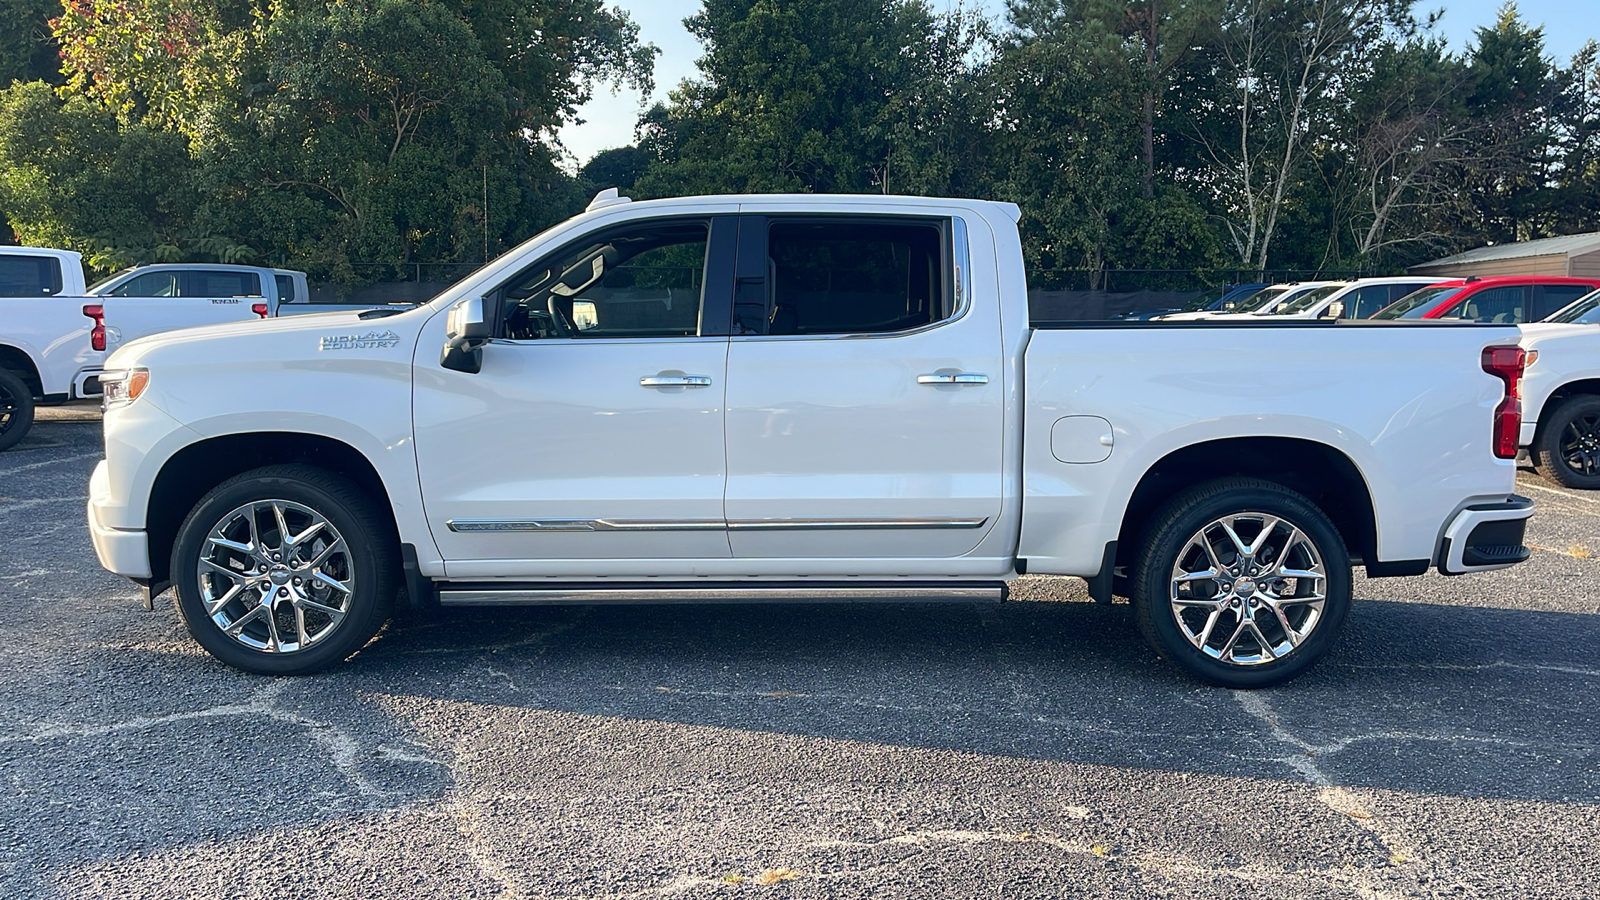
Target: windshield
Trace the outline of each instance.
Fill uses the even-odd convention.
[[[1600,291],[1596,291],[1581,298],[1559,311],[1545,319],[1545,322],[1579,324],[1600,324]]]
[[[1425,288],[1404,297],[1373,315],[1372,319],[1422,319],[1431,310],[1443,304],[1462,290],[1464,286],[1449,286]]]
[[[134,271],[134,267],[130,267],[116,272],[94,283],[87,288],[86,295],[98,295],[102,287],[128,273]]]
[[[1270,287],[1242,300],[1233,308],[1232,313],[1248,313],[1256,311],[1287,291],[1288,287]]]
[[[1310,309],[1322,300],[1342,289],[1345,285],[1331,285],[1313,289],[1291,299],[1272,310],[1270,314],[1277,315],[1283,315],[1303,312]]]
[[[1219,286],[1205,291],[1197,296],[1181,304],[1177,310],[1184,312],[1195,312],[1208,309],[1228,292],[1229,288],[1225,286]]]

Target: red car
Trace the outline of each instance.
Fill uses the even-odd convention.
[[[1373,319],[1417,319],[1460,318],[1483,322],[1516,324],[1539,321],[1600,287],[1600,279],[1547,276],[1502,276],[1444,281],[1405,296],[1374,314]]]

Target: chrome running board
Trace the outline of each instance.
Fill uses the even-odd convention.
[[[722,582],[713,587],[678,584],[549,584],[441,583],[438,590],[441,606],[477,606],[567,604],[633,604],[881,602],[900,603],[942,602],[998,602],[1006,599],[1007,587],[1003,582],[872,584],[808,584],[761,582],[734,583]]]

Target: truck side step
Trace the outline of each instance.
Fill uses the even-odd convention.
[[[923,602],[999,602],[1007,598],[1007,586],[1002,582],[816,583],[754,582],[719,582],[703,585],[677,583],[556,583],[541,584],[513,583],[440,583],[438,596],[441,606],[474,606],[571,604],[667,604],[800,602],[809,603],[844,602],[918,603]]]

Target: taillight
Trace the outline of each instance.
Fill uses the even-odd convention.
[[[1516,458],[1520,434],[1522,414],[1520,389],[1526,363],[1526,352],[1518,346],[1492,346],[1484,348],[1482,355],[1482,367],[1484,371],[1501,379],[1505,385],[1505,396],[1494,412],[1493,447],[1495,456],[1504,459]]]
[[[90,334],[92,350],[100,351],[107,350],[107,335],[104,320],[104,313],[103,306],[98,304],[92,304],[81,307],[83,315],[90,318],[95,322]]]
[[[269,308],[268,303],[254,303],[251,308],[253,312],[263,319],[268,318]]]

